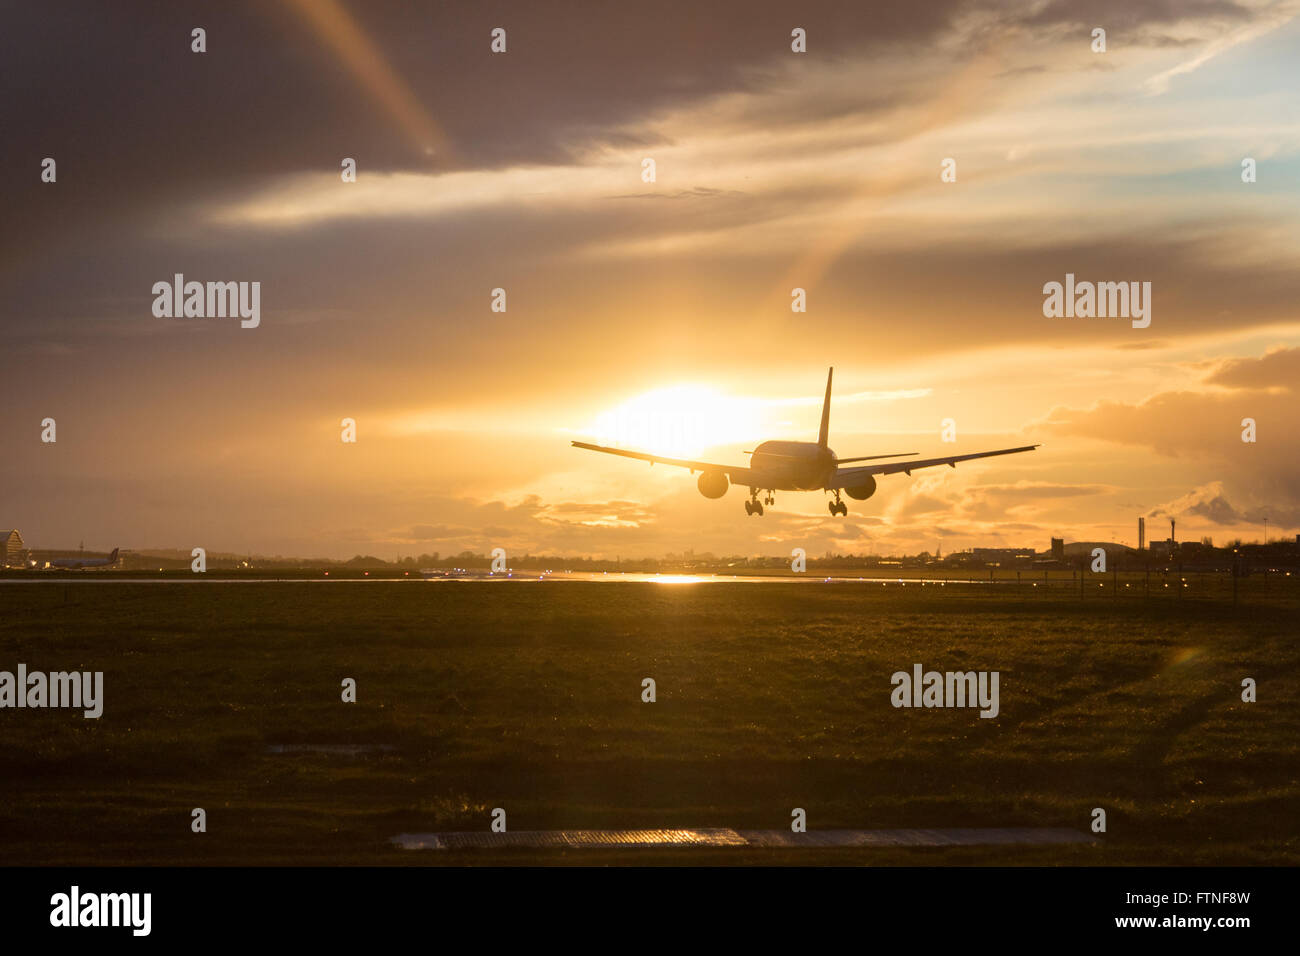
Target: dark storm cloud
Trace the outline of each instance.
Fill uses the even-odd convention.
[[[1187,509],[1184,513],[1194,514],[1208,519],[1216,524],[1225,525],[1235,524],[1244,520],[1243,515],[1220,494],[1207,501],[1199,502]]]
[[[8,188],[1,252],[10,260],[41,247],[41,238],[134,212],[156,210],[268,176],[304,170],[336,171],[342,156],[356,157],[363,168],[436,170],[568,162],[577,152],[603,142],[627,143],[635,123],[660,111],[723,92],[767,88],[777,57],[788,59],[790,28],[805,27],[819,58],[865,56],[909,44],[923,45],[976,9],[985,33],[1103,20],[1121,27],[1193,18],[1242,19],[1248,11],[1231,3],[1058,3],[1033,11],[1028,6],[899,0],[869,6],[847,0],[826,0],[793,8],[780,2],[661,0],[651,3],[482,3],[462,6],[392,0],[344,6],[446,138],[450,151],[430,160],[319,37],[293,2],[87,3],[24,4],[7,10],[0,46],[4,88],[0,168]],[[830,115],[898,107],[897,82],[890,91],[854,90],[823,98]],[[38,183],[39,161],[48,155],[58,159],[60,176],[57,191]],[[489,32],[496,25],[508,28],[509,53],[496,57],[489,52]],[[207,30],[208,52],[190,52],[190,30],[198,25]]]
[[[364,222],[284,236],[257,233],[212,250],[201,242],[121,239],[100,249],[78,237],[74,282],[62,257],[33,265],[21,286],[8,290],[5,307],[15,319],[0,334],[23,394],[35,396],[75,371],[83,388],[115,387],[116,396],[154,402],[179,384],[173,373],[183,367],[186,382],[218,382],[235,374],[282,408],[355,394],[359,387],[376,396],[421,400],[401,386],[437,367],[439,392],[475,387],[488,360],[497,368],[531,369],[494,381],[499,394],[535,395],[539,379],[561,381],[576,366],[607,386],[621,375],[604,360],[612,337],[604,305],[646,278],[644,261],[618,258],[583,271],[581,283],[557,284],[554,270],[532,265],[576,244],[602,245],[631,236],[670,236],[685,228],[747,228],[787,207],[782,200],[753,207],[716,197],[668,203],[611,203],[612,212],[487,213],[441,221]],[[1289,320],[1300,290],[1297,272],[1224,260],[1219,247],[1250,243],[1253,224],[1243,220],[1223,227],[1215,238],[1171,238],[1157,233],[1104,242],[1043,243],[1030,250],[990,234],[978,243],[948,243],[920,249],[854,248],[841,255],[817,290],[818,327],[878,360],[1018,343],[1143,345],[1152,333],[1168,337]],[[745,256],[681,255],[655,266],[673,277],[673,297],[623,306],[638,321],[654,320],[656,333],[639,344],[641,358],[681,364],[680,343],[688,340],[701,364],[731,362],[736,325],[788,312],[788,293],[775,280],[790,264],[780,252]],[[176,269],[199,278],[258,277],[268,290],[256,348],[247,334],[220,324],[157,320],[149,313],[149,284]],[[1087,278],[1141,278],[1154,282],[1153,327],[1135,331],[1125,320],[1044,318],[1042,284],[1068,272]],[[487,291],[503,281],[510,286],[511,311],[492,318],[493,336],[482,334]],[[786,344],[788,360],[820,363],[822,342],[813,336]],[[321,377],[318,367],[346,361],[348,374]],[[1222,384],[1251,378],[1256,372],[1223,370]],[[928,335],[917,337],[915,324],[894,320],[902,314],[924,322]],[[646,212],[667,204],[682,209],[675,218]],[[316,321],[308,336],[290,322]],[[1285,384],[1285,368],[1265,384]],[[535,329],[563,330],[539,338]],[[714,321],[698,323],[704,309]]]
[[[1179,516],[1201,517],[1219,526],[1259,525],[1266,520],[1278,527],[1300,527],[1300,506],[1276,505],[1237,508],[1224,494],[1221,482],[1212,482],[1205,486],[1196,489],[1175,502],[1152,510],[1146,517]]]
[[[1246,22],[1254,12],[1250,6],[1226,0],[1146,0],[1138,4],[1129,0],[1051,0],[1023,18],[1021,22],[1026,25],[1046,25],[1104,26],[1108,31],[1130,29],[1143,25],[1164,25],[1189,20],[1216,20],[1230,22]]]
[[[758,66],[788,51],[790,27],[804,26],[826,56],[924,38],[943,28],[957,3],[893,3],[868,10],[847,0],[816,4],[795,12],[778,3],[487,3],[464,6],[387,0],[345,6],[448,140],[449,154],[430,159],[378,105],[367,89],[318,38],[293,3],[95,3],[26,4],[7,10],[0,45],[4,89],[0,166],[8,186],[3,252],[15,254],[41,235],[150,207],[166,206],[262,177],[308,169],[336,171],[342,156],[356,157],[363,168],[437,170],[567,162],[576,152],[615,134],[626,142],[629,124],[672,105],[764,82]],[[60,163],[57,191],[38,183],[39,162],[50,155]],[[507,27],[510,51],[502,57],[489,53],[490,29]],[[207,53],[190,52],[190,30],[199,25],[207,31]]]
[[[779,3],[529,4],[483,5],[462,9],[392,0],[347,7],[451,144],[450,155],[426,158],[290,3],[66,4],[10,10],[0,44],[5,83],[0,164],[7,186],[0,238],[0,324],[28,339],[11,347],[35,352],[68,343],[51,321],[140,315],[139,292],[158,277],[159,263],[189,271],[246,270],[250,260],[274,271],[281,308],[346,311],[349,297],[374,308],[374,283],[362,290],[350,269],[318,268],[329,256],[354,256],[356,241],[389,246],[366,266],[372,278],[397,277],[432,257],[466,260],[502,242],[501,218],[481,213],[433,225],[362,224],[315,239],[241,236],[237,244],[196,226],[196,202],[258,189],[277,176],[311,169],[333,178],[341,156],[355,156],[364,170],[480,168],[522,163],[559,163],[661,111],[728,91],[767,89],[774,81],[767,64],[788,61],[789,24],[807,27],[820,57],[845,57],[927,42],[976,8],[986,24],[1067,22],[1079,9],[1068,5],[1028,15],[1026,8],[959,3],[862,5],[836,2],[791,10]],[[843,200],[844,183],[828,182],[816,189],[797,187],[753,203],[742,191],[678,190],[660,214],[580,215],[547,223],[546,247],[605,242],[629,231],[648,236],[751,226]],[[781,121],[817,122],[850,111],[884,112],[924,93],[900,77],[886,90],[849,88],[796,104],[810,114]],[[1123,21],[1167,22],[1175,16],[1226,16],[1238,8],[1217,4],[1123,6]],[[492,25],[510,29],[510,53],[493,57],[486,42]],[[904,256],[902,280],[910,269],[928,289],[934,270],[921,256]],[[47,155],[58,159],[59,183],[39,183],[39,161]],[[208,31],[208,53],[190,53],[190,29],[199,24]],[[508,233],[521,244],[537,234],[510,215]],[[757,99],[755,109],[791,110],[779,97]],[[160,248],[159,226],[188,234]],[[999,271],[977,262],[971,280]],[[310,300],[293,290],[313,287]]]

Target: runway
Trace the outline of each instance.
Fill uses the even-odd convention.
[[[500,834],[486,831],[398,834],[391,841],[405,850],[439,850],[557,848],[590,849],[610,848],[723,847],[774,848],[892,847],[910,846],[923,847],[1078,844],[1092,842],[1088,834],[1066,828],[974,828],[920,829],[834,829],[796,833],[785,830],[736,830],[728,828],[698,828],[686,829],[508,831]]]
[[[31,576],[0,578],[0,585],[73,584],[107,585],[112,584],[187,585],[222,584],[414,584],[575,582],[598,583],[646,583],[666,585],[725,583],[760,584],[815,584],[860,583],[907,587],[973,585],[1018,585],[1016,580],[968,578],[934,579],[811,574],[755,575],[588,572],[526,572],[438,577],[282,577],[215,577],[208,574],[168,577],[134,577],[106,572],[91,572],[80,576]],[[1025,586],[1036,586],[1044,582],[1024,581]]]

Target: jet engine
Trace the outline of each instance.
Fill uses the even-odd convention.
[[[875,492],[877,488],[877,483],[873,476],[868,475],[864,480],[864,483],[851,487],[847,487],[843,489],[845,494],[856,500],[865,500],[871,497]]]
[[[701,494],[707,498],[714,499],[720,498],[725,495],[729,487],[728,477],[720,471],[704,471],[698,479],[698,488]]]

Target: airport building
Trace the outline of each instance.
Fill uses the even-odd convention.
[[[17,529],[0,530],[0,568],[15,567],[22,567],[26,564],[27,552],[22,537]]]
[[[973,547],[970,552],[975,561],[988,567],[1013,567],[1018,564],[1026,565],[1034,561],[1036,554],[1032,548],[991,548]]]

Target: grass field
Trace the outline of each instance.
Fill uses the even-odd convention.
[[[1300,656],[1295,579],[1277,579],[1234,610],[1230,593],[1218,600],[1080,598],[1066,589],[784,584],[477,583],[31,584],[0,586],[0,670],[103,670],[106,705],[99,721],[68,710],[0,710],[0,862],[7,864],[198,863],[463,863],[1288,864],[1300,863]],[[918,849],[409,852],[388,844],[399,831],[486,830],[492,807],[506,808],[510,829],[681,827],[788,828],[792,807],[806,808],[809,828],[1062,826],[1087,832],[1093,807],[1107,809],[1108,832],[1081,846]],[[889,676],[916,663],[933,670],[999,670],[1001,715],[990,721],[971,709],[894,709]],[[1241,702],[1243,677],[1258,681],[1259,703]],[[207,810],[208,833],[190,832],[193,807]],[[357,703],[340,702],[344,677],[357,680]],[[657,681],[657,703],[640,700],[644,677]]]

